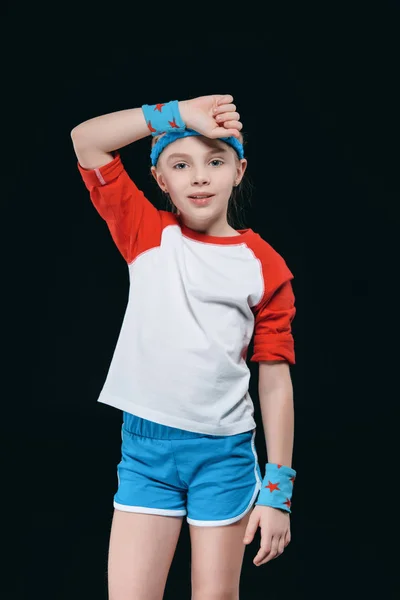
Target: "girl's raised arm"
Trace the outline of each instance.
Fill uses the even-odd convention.
[[[79,163],[83,168],[90,169],[98,168],[112,161],[113,157],[112,152],[149,135],[151,135],[141,108],[134,108],[114,112],[95,117],[83,122],[72,129],[71,136],[75,153]]]

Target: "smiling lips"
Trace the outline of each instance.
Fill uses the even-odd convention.
[[[213,196],[213,194],[203,193],[197,193],[199,194],[194,194],[189,196],[189,197],[194,204],[199,205],[207,205]]]

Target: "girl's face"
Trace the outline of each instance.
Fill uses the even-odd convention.
[[[227,223],[227,213],[228,203],[233,187],[241,181],[247,165],[246,159],[239,159],[234,149],[222,141],[201,136],[189,136],[175,141],[167,146],[161,153],[156,167],[152,167],[151,171],[161,189],[169,194],[173,203],[179,211],[186,225],[194,229],[207,229],[211,224],[215,228],[216,224],[222,225]]]

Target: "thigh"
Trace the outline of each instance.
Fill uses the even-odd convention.
[[[245,531],[250,515],[250,511],[240,520],[229,525],[206,527],[189,525],[192,553],[192,600],[237,600],[239,596],[239,584],[245,548],[243,541]]]
[[[108,564],[108,582],[109,600],[161,600],[178,540],[182,524],[182,517],[174,517],[126,512],[115,509],[112,524],[110,538]]]

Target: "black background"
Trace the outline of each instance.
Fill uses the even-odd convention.
[[[249,179],[254,187],[245,221],[282,254],[294,274],[297,314],[293,325],[297,363],[292,369],[296,423],[293,465],[298,474],[292,508],[292,542],[281,557],[257,569],[252,563],[260,538],[246,550],[241,582],[241,599],[396,598],[395,580],[396,458],[391,427],[396,424],[397,387],[391,382],[398,353],[395,332],[398,309],[396,253],[399,192],[399,3],[383,2],[372,4],[295,3],[247,11],[224,5],[193,5],[194,18],[186,6],[170,5],[162,15],[152,6],[109,6],[9,4],[3,24],[6,47],[3,64],[4,135],[3,190],[3,269],[10,282],[3,288],[5,353],[10,362],[4,374],[2,434],[3,458],[4,542],[13,574],[2,598],[106,599],[106,560],[120,450],[121,412],[96,402],[106,375],[124,315],[128,290],[128,271],[80,179],[70,137],[71,128],[86,119],[115,110],[214,93],[232,93],[244,124]],[[183,528],[164,598],[190,597],[190,548],[187,526]],[[129,174],[156,204],[162,201],[149,174],[148,139],[121,151]],[[251,364],[251,390],[261,433],[262,428],[257,395],[257,365]],[[267,460],[260,433],[257,448],[261,465]]]

